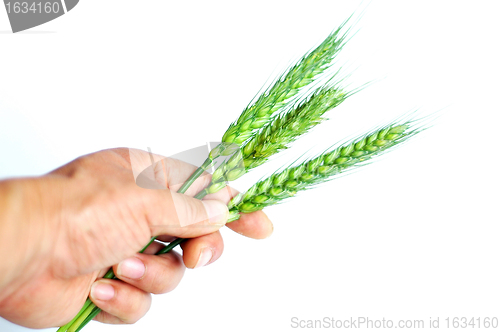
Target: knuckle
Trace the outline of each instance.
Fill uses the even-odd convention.
[[[159,256],[164,260],[165,260],[161,266],[155,273],[151,278],[152,292],[154,294],[164,294],[170,292],[177,287],[184,273],[184,266],[181,259],[179,255],[175,253],[169,253]]]
[[[119,318],[126,324],[134,324],[142,318],[149,311],[151,304],[151,294],[145,292],[144,298],[138,301],[128,301],[127,306],[127,313]]]
[[[203,220],[203,218],[200,218],[200,212],[201,202],[196,202],[191,198],[183,197],[179,197],[173,200],[174,205],[178,220],[181,226],[187,226]]]

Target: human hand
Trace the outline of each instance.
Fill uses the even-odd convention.
[[[227,217],[227,203],[235,191],[231,189],[207,196],[202,202],[191,197],[211,181],[208,173],[198,179],[184,196],[175,192],[197,167],[177,160],[154,155],[155,163],[153,178],[161,189],[143,189],[136,184],[137,170],[151,165],[150,155],[143,151],[130,149],[112,149],[84,156],[42,177],[0,182],[0,212],[0,253],[5,257],[0,264],[0,316],[20,325],[36,328],[64,325],[77,313],[89,295],[94,303],[103,310],[95,319],[107,323],[134,323],[146,313],[151,303],[150,293],[165,293],[175,288],[182,278],[185,267],[194,268],[212,263],[222,255],[223,244],[219,229],[225,224]],[[272,231],[272,224],[260,210],[227,225],[241,234],[255,238],[266,238]],[[136,253],[154,236],[168,243],[173,237],[192,238],[182,244],[183,255],[173,252],[157,256],[151,255],[161,249],[162,244],[155,242],[142,254]],[[119,280],[101,279],[111,265]]]

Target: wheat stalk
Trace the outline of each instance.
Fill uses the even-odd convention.
[[[273,120],[273,115],[282,108],[299,93],[300,89],[314,81],[316,77],[328,69],[332,61],[345,44],[347,32],[342,34],[341,31],[349,19],[333,32],[316,48],[304,56],[284,74],[280,76],[272,86],[258,97],[254,103],[245,108],[239,118],[229,126],[222,138],[222,142],[212,150],[205,161],[177,191],[183,194],[203,172],[214,164],[214,160],[220,156],[226,156],[233,155],[218,172],[216,171],[213,178],[222,177],[229,179],[236,179],[245,173],[243,157],[241,150],[243,143],[253,136],[261,129]],[[80,330],[101,310],[88,300],[84,306],[71,322],[59,328],[58,332],[74,332]],[[212,190],[219,190],[225,186],[225,181],[211,185]],[[112,269],[106,274],[105,278],[115,278]],[[184,240],[180,239],[173,242],[173,246]],[[257,167],[257,162],[253,162],[253,167]],[[167,246],[168,250],[173,247]]]
[[[288,147],[290,143],[324,120],[323,114],[342,103],[346,98],[355,92],[345,92],[338,83],[334,86],[328,83],[300,102],[291,103],[303,87],[311,83],[322,73],[330,67],[332,61],[345,44],[347,32],[341,35],[341,31],[348,19],[316,48],[303,57],[285,73],[278,78],[274,84],[244,109],[239,118],[229,126],[222,138],[222,142],[211,151],[207,159],[183,185],[177,192],[185,193],[192,183],[221,156],[232,156],[219,166],[213,174],[211,184],[195,197],[201,198],[207,194],[216,192],[226,186],[226,181],[232,181],[240,177],[249,170],[263,164],[271,156]],[[292,165],[255,184],[245,193],[239,194],[229,202],[230,217],[228,221],[238,220],[241,213],[250,213],[281,202],[301,191],[333,179],[340,174],[364,165],[372,158],[385,153],[426,128],[416,126],[417,120],[395,122],[379,128],[348,143],[335,148],[297,166]],[[88,299],[84,306],[72,321],[60,328],[58,332],[79,331],[101,310]],[[166,253],[184,240],[178,238],[156,254]],[[103,278],[115,278],[111,269]],[[276,115],[279,110],[283,113]]]
[[[240,213],[250,213],[281,202],[285,199],[293,196],[299,191],[308,189],[316,185],[330,180],[344,172],[367,164],[368,160],[384,153],[425,129],[416,125],[419,120],[413,120],[400,123],[394,123],[384,126],[348,143],[326,152],[315,158],[304,162],[297,166],[288,167],[253,185],[246,193],[237,195],[229,202],[230,214],[229,222],[239,219]]]

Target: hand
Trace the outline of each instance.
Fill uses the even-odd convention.
[[[177,160],[154,155],[154,168],[152,177],[159,189],[145,189],[138,186],[135,181],[141,171],[151,164],[150,154],[143,151],[130,149],[112,149],[84,156],[42,177],[11,180],[0,182],[0,256],[0,316],[20,325],[36,328],[64,325],[77,313],[89,295],[94,303],[103,310],[95,319],[108,323],[133,323],[143,316],[150,307],[151,299],[150,293],[165,293],[175,288],[182,278],[185,267],[192,268],[210,264],[219,258],[223,250],[223,244],[219,229],[227,220],[227,203],[235,191],[231,189],[207,196],[202,202],[191,197],[210,182],[210,174],[203,174],[184,195],[175,192],[197,167]],[[272,231],[272,224],[262,211],[246,215],[227,226],[241,234],[255,238],[266,238]],[[158,256],[150,255],[161,249],[162,243],[155,242],[142,254],[136,254],[154,236],[168,242],[174,237],[191,238],[182,245],[183,255],[173,252]],[[111,265],[119,280],[101,279]]]

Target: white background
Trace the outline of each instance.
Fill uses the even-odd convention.
[[[289,331],[292,317],[313,319],[367,316],[373,319],[423,319],[427,324],[430,317],[453,317],[500,317],[498,130],[500,78],[498,36],[500,25],[497,2],[431,1],[375,1],[362,3],[350,1],[274,1],[222,2],[82,0],[71,12],[56,20],[23,33],[11,34],[6,12],[0,8],[0,177],[40,175],[85,153],[119,146],[152,148],[153,152],[169,155],[218,139],[270,76],[277,73],[323,39],[354,11],[358,14],[357,32],[338,60],[354,73],[350,80],[355,87],[373,79],[379,81],[353,97],[329,115],[330,119],[293,148],[296,154],[285,154],[276,160],[275,168],[311,148],[317,152],[352,134],[357,134],[417,107],[427,113],[445,109],[435,126],[408,144],[358,172],[301,195],[290,203],[267,209],[276,229],[269,239],[260,241],[243,238],[226,228],[223,233],[227,247],[221,259],[209,267],[187,272],[180,286],[170,294],[155,297],[149,314],[133,326],[108,326],[92,322],[85,331],[240,331]],[[1,320],[0,331],[26,331]]]

